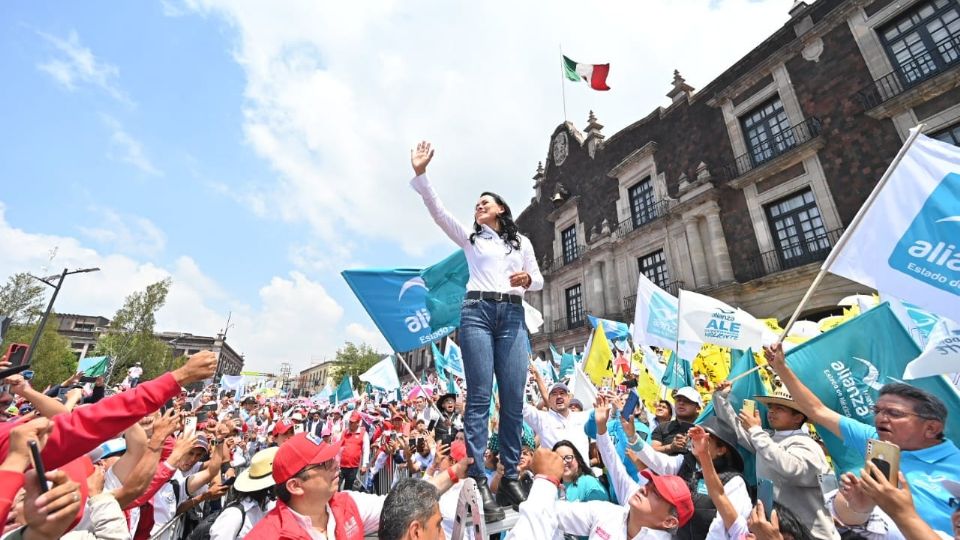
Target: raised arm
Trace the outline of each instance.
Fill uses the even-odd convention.
[[[426,175],[426,169],[433,157],[434,152],[429,142],[421,141],[415,150],[411,150],[411,164],[416,175],[410,182],[411,187],[420,194],[432,218],[454,243],[462,247],[468,244],[471,232],[452,215],[443,205],[430,183]]]
[[[717,473],[710,455],[707,441],[710,436],[700,426],[694,426],[688,433],[693,442],[693,453],[701,466],[704,480],[709,496],[714,504],[726,530],[730,529],[736,521],[739,515],[730,499],[726,496],[723,483]]]
[[[614,445],[607,432],[607,423],[609,419],[611,406],[606,398],[599,396],[596,401],[594,411],[597,433],[597,447],[603,461],[607,468],[610,480],[618,497],[624,502],[641,486],[631,478],[615,449]]]
[[[777,343],[764,348],[764,353],[768,362],[780,377],[781,381],[788,389],[799,411],[806,415],[811,422],[823,426],[842,440],[843,436],[840,426],[841,415],[826,406],[805,386],[791,369],[786,364],[782,344]]]

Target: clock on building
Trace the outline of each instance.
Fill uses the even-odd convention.
[[[568,154],[568,141],[566,132],[561,132],[554,138],[553,147],[553,158],[556,166],[561,166]]]

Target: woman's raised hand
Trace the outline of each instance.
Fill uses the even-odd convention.
[[[430,143],[426,141],[421,141],[416,148],[411,150],[411,164],[416,175],[421,175],[426,172],[426,168],[434,156],[434,151],[431,147]]]

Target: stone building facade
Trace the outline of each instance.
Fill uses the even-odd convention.
[[[218,364],[216,375],[218,379],[222,375],[238,375],[243,370],[244,358],[226,342],[226,337],[223,333],[216,336],[200,336],[179,332],[162,332],[154,334],[156,338],[166,343],[171,351],[171,357],[189,356],[203,350],[210,350],[218,355]],[[86,357],[93,351],[101,334],[109,331],[110,320],[101,316],[74,314],[57,314],[58,326],[56,332],[70,340],[70,346],[79,359]]]
[[[545,314],[544,331],[533,338],[534,352],[546,356],[548,342],[567,349],[586,343],[586,314],[632,322],[639,272],[675,295],[680,288],[702,292],[760,316],[787,320],[829,252],[900,148],[911,127],[923,122],[925,133],[957,145],[960,140],[960,0],[819,0],[813,3],[795,2],[788,23],[698,92],[675,71],[668,104],[609,137],[592,111],[583,132],[567,121],[551,134],[546,160],[533,176],[535,195],[516,221],[533,244],[545,278],[544,291],[528,294],[528,300]],[[803,316],[815,318],[835,310],[838,300],[849,294],[868,292],[866,287],[829,274],[806,306]]]

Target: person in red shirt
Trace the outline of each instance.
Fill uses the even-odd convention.
[[[381,511],[386,497],[350,491],[339,492],[341,466],[338,457],[341,448],[339,443],[327,444],[312,434],[300,433],[279,447],[274,459],[272,475],[277,484],[278,499],[276,506],[245,536],[249,540],[311,540],[318,533],[329,539],[344,540],[360,540],[365,536],[375,534],[379,527]],[[465,459],[448,469],[446,474],[438,474],[429,480],[440,495],[466,474],[469,459]]]
[[[182,386],[201,381],[212,376],[216,372],[217,356],[208,350],[192,355],[184,366],[150,381],[142,383],[135,388],[107,397],[92,405],[77,408],[69,414],[58,414],[51,419],[54,425],[42,453],[43,461],[49,470],[61,467],[80,456],[86,454],[103,442],[114,437],[145,416],[160,408],[163,403],[179,394]],[[0,455],[5,457],[9,448],[9,432],[23,420],[0,423]]]
[[[370,438],[366,430],[361,424],[361,415],[357,412],[353,412],[349,419],[348,427],[344,432],[341,440],[343,449],[341,457],[342,477],[343,483],[340,489],[351,490],[359,473],[367,474],[370,452]]]

